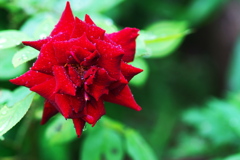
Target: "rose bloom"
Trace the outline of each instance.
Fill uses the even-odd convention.
[[[79,137],[86,122],[94,126],[101,116],[105,115],[104,101],[111,102],[140,111],[141,107],[136,103],[130,90],[128,84],[132,77],[143,71],[126,63],[133,61],[135,53],[136,43],[135,41],[138,35],[138,29],[134,28],[128,28],[109,34],[97,26],[87,14],[84,21],[83,21],[73,15],[68,1],[66,7],[59,21],[51,33],[47,38],[36,41],[24,41],[23,44],[30,46],[40,51],[38,58],[29,71],[17,78],[9,81],[15,84],[28,87],[32,91],[37,93],[45,98],[45,102],[41,124],[45,124],[51,117],[60,112],[66,119],[72,119],[78,136]]]

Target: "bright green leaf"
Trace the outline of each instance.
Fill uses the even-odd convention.
[[[14,54],[15,52],[16,54],[16,48],[11,48],[9,49],[5,49],[1,51],[0,57],[1,61],[0,66],[0,80],[8,80],[12,78],[14,78],[22,74],[26,71],[28,65],[24,64],[16,68],[12,65],[12,58]]]
[[[130,130],[126,130],[125,134],[126,140],[127,153],[133,158],[131,159],[138,160],[157,160],[157,159],[152,150],[150,147],[141,136],[141,135],[134,131],[129,129]]]
[[[40,52],[35,49],[31,47],[27,47],[29,46],[25,47],[21,49],[16,53],[14,55],[12,61],[13,66],[16,67],[24,63],[33,59],[37,57],[39,53]]]
[[[226,158],[220,160],[240,160],[240,154],[238,153],[239,154],[232,155]]]
[[[69,119],[69,120],[64,119],[62,116],[58,116],[60,117],[55,117],[55,119],[49,123],[45,133],[45,137],[48,142],[48,143],[55,144],[59,144],[66,143],[72,140],[77,137],[73,124],[72,120]]]
[[[29,89],[28,89],[24,87],[21,87],[17,89],[20,91],[21,91],[21,96],[26,95],[26,96],[19,101],[14,104],[13,106],[9,106],[5,105],[0,109],[0,136],[2,136],[4,134],[19,122],[26,113],[28,110],[31,104],[32,100],[34,96],[34,93],[30,93]],[[17,96],[16,94],[15,96]]]
[[[34,33],[34,38],[38,39],[41,38],[39,39],[45,38],[50,35],[51,32],[56,24],[56,23],[55,19],[51,16],[45,16],[45,17],[41,23],[37,25],[37,26]]]
[[[137,86],[139,86],[143,85],[146,81],[148,77],[149,73],[149,69],[148,65],[144,59],[140,58],[135,58],[133,62],[129,63],[135,67],[143,69],[143,72],[142,72],[135,76],[133,77],[135,78],[131,79],[130,84]]]
[[[4,104],[10,100],[12,96],[11,93],[11,91],[4,89],[0,89],[0,104]]]
[[[105,159],[108,160],[122,160],[123,158],[123,147],[122,140],[118,132],[109,128],[103,128],[97,127],[89,133],[86,139],[84,140],[81,155],[81,160],[90,160],[88,159],[95,160]],[[94,153],[93,151],[94,149]]]
[[[145,43],[146,49],[149,53],[148,52],[150,58],[161,57],[165,56],[171,53],[179,46],[183,39],[183,37],[189,33],[189,30],[187,30],[187,23],[185,22],[181,22],[167,21],[165,22],[159,22],[154,24],[147,28],[145,32],[141,32],[140,35],[141,36]]]
[[[239,69],[240,71],[240,36],[239,36],[237,41],[236,42],[234,51],[230,62],[231,62],[230,67],[228,78],[228,86],[231,91],[240,91],[240,74]]]
[[[24,33],[20,31],[16,30],[7,30],[3,31],[0,31],[0,49],[3,49],[13,47],[18,45],[24,40],[29,40],[29,37]]]

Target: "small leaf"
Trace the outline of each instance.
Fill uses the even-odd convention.
[[[139,134],[133,130],[128,129],[125,133],[126,141],[127,152],[131,157],[132,159],[137,160],[157,160],[157,159],[152,150],[150,147],[140,135],[141,134]]]
[[[28,89],[24,87],[19,87],[18,90],[21,91],[21,96],[26,95],[26,96],[19,101],[14,104],[13,106],[9,106],[5,105],[0,109],[0,136],[1,136],[11,129],[14,126],[19,122],[26,113],[28,110],[31,104],[33,98],[35,94],[34,93],[30,93],[29,89]]]
[[[12,62],[13,66],[16,67],[24,63],[33,59],[37,57],[39,53],[39,51],[37,51],[37,50],[27,46],[28,47],[25,47],[21,49],[16,53],[15,54],[13,57]]]
[[[48,142],[49,143],[53,145],[57,144],[61,144],[66,143],[72,140],[77,137],[75,132],[73,124],[71,120],[67,120],[62,117],[63,116],[59,116],[55,118],[49,123],[45,132],[45,137]]]
[[[18,45],[24,40],[29,40],[29,37],[24,33],[20,31],[16,30],[7,30],[3,31],[0,31],[0,49],[3,49],[13,47]]]

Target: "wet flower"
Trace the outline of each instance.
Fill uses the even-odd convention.
[[[125,28],[121,31],[109,34],[97,26],[87,14],[84,21],[78,18],[73,16],[69,2],[68,2],[60,20],[51,33],[49,37],[36,41],[24,41],[23,44],[30,46],[40,51],[38,58],[29,71],[17,78],[10,80],[13,84],[26,86],[46,99],[41,123],[45,124],[51,117],[60,112],[66,119],[72,119],[78,136],[80,136],[83,128],[86,122],[93,125],[98,121],[101,116],[105,114],[104,101],[110,102],[125,106],[139,111],[142,108],[136,103],[130,90],[128,84],[132,77],[143,71],[126,63],[133,61],[136,47],[135,40],[138,35],[138,29],[134,28]]]

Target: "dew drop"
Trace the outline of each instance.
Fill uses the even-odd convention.
[[[5,43],[7,40],[3,38],[1,38],[0,41],[0,43]]]
[[[7,126],[9,122],[10,121],[5,122],[0,128],[0,132],[4,130]]]
[[[4,115],[8,112],[5,110],[4,110],[0,113],[3,115]]]

